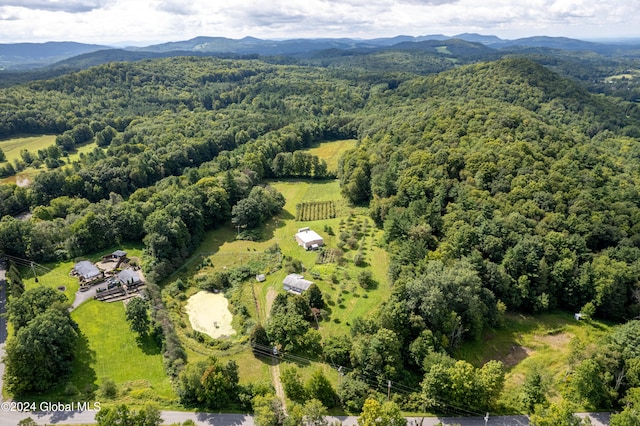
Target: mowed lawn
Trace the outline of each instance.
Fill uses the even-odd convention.
[[[149,340],[139,342],[137,334],[131,331],[125,317],[125,308],[122,302],[109,303],[92,300],[79,307],[71,313],[72,318],[78,323],[81,333],[86,339],[88,356],[93,359],[87,364],[92,369],[98,385],[106,378],[113,380],[119,388],[120,400],[135,404],[150,399],[154,400],[165,406],[173,404],[177,398],[163,368],[163,357],[159,348]],[[73,374],[85,376],[86,372],[78,371]]]

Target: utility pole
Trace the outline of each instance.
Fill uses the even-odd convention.
[[[33,272],[34,276],[35,283],[38,283],[38,277],[37,277],[34,265],[34,264],[33,260],[30,264],[31,267]]]
[[[390,401],[390,394],[391,384],[391,380],[388,380],[388,401]]]

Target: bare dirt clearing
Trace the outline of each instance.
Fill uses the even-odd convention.
[[[233,316],[228,308],[228,301],[223,294],[218,294],[202,291],[190,297],[186,306],[186,311],[189,317],[191,325],[193,329],[206,334],[214,338],[228,337],[237,333],[231,325]]]

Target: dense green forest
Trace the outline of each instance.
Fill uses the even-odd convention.
[[[581,83],[574,68],[534,55],[439,69],[428,75],[366,68],[387,56],[412,61],[411,53],[386,53],[326,67],[274,64],[261,61],[184,57],[102,65],[60,77],[3,88],[0,92],[0,137],[7,138],[25,134],[56,134],[56,144],[36,152],[23,151],[16,161],[0,161],[0,175],[9,177],[25,169],[36,170],[29,186],[0,185],[0,252],[40,262],[72,259],[127,241],[145,244],[144,270],[150,281],[159,284],[191,256],[207,230],[232,222],[246,238],[282,208],[285,199],[264,180],[275,177],[324,179],[333,177],[322,159],[301,151],[315,142],[356,137],[359,145],[341,158],[337,174],[343,195],[354,205],[369,206],[372,219],[384,233],[383,245],[392,258],[388,273],[393,295],[374,313],[351,324],[351,336],[333,337],[324,342],[324,359],[352,368],[332,402],[352,410],[361,410],[371,377],[383,387],[388,379],[421,390],[400,403],[408,410],[448,411],[443,401],[475,411],[494,409],[504,381],[504,365],[493,361],[478,368],[450,357],[462,342],[478,340],[488,329],[500,327],[505,311],[539,313],[560,309],[621,324],[640,316],[638,277],[640,273],[640,109],[630,98],[593,83]],[[632,322],[611,336],[608,355],[584,353],[566,396],[585,407],[619,408],[637,392],[637,354],[619,348],[635,336],[638,325]],[[188,403],[203,400],[189,383],[208,366],[204,363],[190,366],[180,378]],[[178,378],[186,357],[178,345],[165,344],[168,373]],[[253,330],[253,339],[268,346],[284,330]],[[298,301],[284,298],[279,308],[309,321]],[[20,382],[13,385],[16,392],[42,390],[42,384]],[[96,148],[73,158],[77,149],[95,141]],[[173,340],[166,318],[162,320],[165,343]],[[595,377],[602,383],[596,392],[584,385]],[[28,209],[34,214],[28,221],[14,217]],[[211,362],[231,376],[235,367]],[[15,286],[11,307],[25,290]],[[37,317],[63,315],[55,309]],[[9,320],[15,322],[16,308],[11,308]]]

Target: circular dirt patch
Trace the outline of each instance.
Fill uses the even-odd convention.
[[[223,294],[216,294],[205,291],[201,291],[189,298],[186,307],[186,311],[193,329],[206,334],[214,338],[227,337],[236,334],[235,330],[231,326],[233,316],[228,309],[228,301]]]

